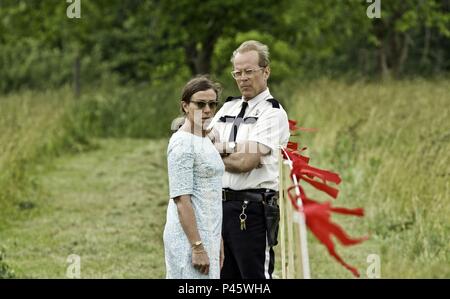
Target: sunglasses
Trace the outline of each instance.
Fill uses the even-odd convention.
[[[208,105],[210,109],[216,109],[219,103],[219,101],[189,101],[191,102],[196,104],[196,105],[199,109],[203,109]]]

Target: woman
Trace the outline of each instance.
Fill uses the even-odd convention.
[[[220,278],[220,270],[223,263],[223,248],[221,236],[222,216],[221,182],[224,171],[224,166],[220,156],[209,138],[205,129],[214,115],[218,103],[219,91],[219,85],[204,77],[198,77],[189,81],[185,86],[182,93],[181,107],[185,117],[185,121],[178,131],[172,135],[167,150],[170,199],[167,211],[167,219],[164,231],[164,238],[166,270],[166,278],[187,278],[191,279],[204,278]]]

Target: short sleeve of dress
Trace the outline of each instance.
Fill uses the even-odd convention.
[[[169,143],[167,154],[168,164],[168,168],[169,188],[170,198],[174,198],[181,195],[193,194],[193,190],[194,154],[192,140],[187,134],[177,134],[173,135]]]

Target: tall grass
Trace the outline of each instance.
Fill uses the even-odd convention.
[[[67,91],[62,90],[55,92],[34,93],[27,92],[0,98],[0,191],[0,207],[2,211],[0,219],[0,229],[7,219],[13,219],[17,216],[15,212],[19,206],[25,207],[31,207],[35,204],[36,194],[32,193],[38,191],[36,180],[29,173],[35,161],[41,159],[43,154],[55,150],[55,137],[64,112],[70,100],[67,95]]]
[[[56,90],[38,91],[25,91],[0,97],[0,228],[24,214],[24,209],[31,213],[37,204],[40,190],[38,177],[33,174],[33,168],[45,161],[50,161],[56,156],[62,153],[82,151],[96,146],[91,137],[116,137],[157,138],[170,135],[170,123],[179,113],[178,108],[182,82],[172,82],[166,85],[126,86],[117,86],[112,82],[101,84],[95,88],[86,88],[81,99],[75,99],[69,86]]]
[[[182,84],[177,82],[165,85],[115,86],[108,84],[101,86],[97,89],[87,91],[83,98],[72,113],[75,123],[80,126],[81,130],[90,136],[103,137],[159,138],[169,136],[171,121],[180,114],[178,106],[181,99],[180,97]]]
[[[301,126],[319,128],[317,133],[301,133],[300,143],[307,146],[312,165],[340,172],[343,179],[340,196],[335,205],[352,207],[363,206],[367,212],[364,220],[348,220],[344,218],[338,220],[353,236],[370,232],[371,240],[357,248],[360,255],[375,253],[381,255],[382,277],[450,277],[449,263],[450,259],[449,187],[450,169],[450,94],[447,80],[419,80],[378,83],[360,81],[352,83],[324,79],[302,84],[302,80],[271,87],[274,96],[282,101],[291,119],[297,119]],[[33,167],[62,153],[81,151],[94,145],[90,137],[115,137],[158,138],[170,135],[170,121],[179,114],[178,105],[183,81],[163,85],[118,87],[108,84],[85,90],[82,99],[74,99],[69,88],[38,93],[29,91],[0,97],[0,230],[12,221],[20,221],[20,217],[33,212],[41,192],[38,178],[33,175]],[[313,277],[349,277],[347,272],[331,262],[324,248],[313,240],[310,244]]]
[[[312,164],[339,171],[343,178],[340,197],[335,205],[362,206],[367,211],[365,226],[353,223],[353,234],[370,232],[372,244],[376,244],[385,275],[392,277],[450,277],[449,263],[450,259],[450,224],[448,217],[450,210],[449,196],[450,168],[450,97],[449,82],[444,80],[434,81],[417,80],[383,83],[341,83],[330,80],[322,80],[299,86],[288,103],[290,118],[299,120],[301,126],[319,128],[318,133],[301,133],[301,143],[310,147],[309,155],[313,158]]]
[[[69,135],[62,121],[72,99],[67,89],[37,93],[30,92],[30,91],[8,96],[0,97],[0,231],[7,228],[13,223],[36,214],[42,192],[37,179],[33,174],[34,167],[40,162],[47,160],[61,151],[65,145],[70,144]],[[0,278],[9,278],[14,277],[14,272],[7,264],[5,249],[0,246]]]

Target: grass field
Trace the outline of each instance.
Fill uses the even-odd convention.
[[[71,101],[68,90],[43,93],[27,92],[0,98],[0,152],[0,278],[12,273],[16,277],[65,277],[68,255],[75,254],[81,256],[81,277],[123,278],[127,277],[164,278],[162,234],[168,197],[165,152],[168,139],[90,138],[93,146],[75,152],[63,146],[72,135],[61,129],[67,102]],[[377,254],[380,258],[382,278],[450,278],[450,272],[450,205],[449,201],[450,163],[450,82],[445,80],[433,81],[418,80],[383,83],[345,83],[327,80],[321,80],[298,86],[284,100],[290,118],[298,120],[301,126],[319,128],[318,132],[300,134],[300,143],[307,146],[312,165],[339,172],[343,179],[335,206],[365,207],[365,218],[334,217],[335,221],[340,224],[353,236],[370,235],[369,241],[351,248],[338,247],[338,251],[346,261],[356,266],[365,278],[369,254]],[[350,274],[333,260],[322,245],[308,235],[312,278],[351,278]],[[326,198],[312,191],[312,197],[322,200]]]
[[[37,208],[43,210],[40,216],[13,224],[10,229],[2,232],[2,243],[8,254],[6,259],[19,277],[48,278],[60,278],[66,276],[67,257],[73,253],[81,257],[81,277],[89,278],[162,278],[164,274],[164,261],[162,257],[162,227],[165,216],[165,206],[167,202],[167,184],[164,171],[165,141],[127,140],[99,140],[100,149],[77,155],[67,156],[55,159],[53,166],[40,169],[41,184],[46,190]]]

